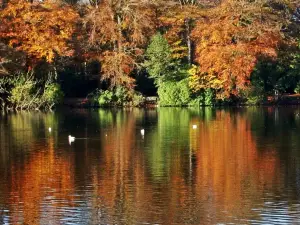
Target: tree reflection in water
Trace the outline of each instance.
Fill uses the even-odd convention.
[[[300,127],[299,108],[278,108],[213,109],[209,108],[192,109],[162,108],[153,110],[143,110],[135,109],[90,111],[84,110],[50,113],[22,113],[1,115],[0,126],[1,130],[0,139],[0,174],[3,178],[0,182],[0,221],[8,220],[12,224],[68,223],[95,224],[137,224],[146,222],[164,224],[199,224],[269,222],[277,219],[290,222],[300,222],[297,218],[299,200],[300,142],[298,136]],[[69,147],[67,139],[69,132],[80,138]],[[145,129],[144,139],[140,133],[141,127]],[[48,127],[52,127],[52,133],[47,132]],[[197,125],[197,129],[192,128],[193,123]]]

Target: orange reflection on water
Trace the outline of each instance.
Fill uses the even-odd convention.
[[[11,212],[12,224],[20,223],[22,220],[24,224],[40,224],[40,213],[44,210],[42,207],[43,200],[47,206],[52,206],[51,209],[55,209],[62,206],[73,206],[74,180],[72,154],[59,156],[54,153],[54,140],[50,136],[47,147],[39,146],[39,143],[32,144],[32,148],[39,148],[26,158],[24,164],[13,164],[11,168],[11,173],[15,175],[11,179],[10,198]],[[49,216],[55,212],[48,212]],[[51,197],[50,201],[46,199]]]
[[[214,206],[215,219],[220,211],[237,218],[243,218],[250,214],[253,206],[263,202],[263,193],[266,188],[272,188],[273,184],[278,183],[278,177],[280,166],[280,160],[275,150],[266,148],[262,153],[258,152],[255,141],[251,132],[251,125],[246,115],[240,114],[232,116],[227,112],[223,111],[217,111],[216,115],[216,119],[208,122],[202,121],[198,121],[199,130],[191,130],[191,149],[197,158],[196,181],[197,197],[202,200],[205,195],[207,207]]]

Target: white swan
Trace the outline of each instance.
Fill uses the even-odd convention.
[[[195,125],[192,125],[193,130],[194,129],[197,129],[197,125],[193,124]]]
[[[75,141],[75,137],[71,136],[70,134],[68,137],[68,139],[70,144]]]
[[[144,128],[143,130],[142,128],[141,131],[140,131],[142,136],[144,136],[145,132]]]

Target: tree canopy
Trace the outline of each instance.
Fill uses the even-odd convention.
[[[66,73],[67,68],[85,76],[92,75],[89,71],[97,71],[100,80],[104,82],[108,89],[121,86],[132,91],[136,86],[136,77],[144,72],[157,83],[170,81],[170,77],[178,81],[188,78],[190,90],[195,94],[208,90],[214,92],[219,99],[243,96],[255,84],[254,80],[259,78],[266,92],[281,83],[282,91],[292,91],[300,80],[299,71],[300,10],[298,0],[252,0],[146,0],[142,1],[132,0],[107,0],[83,2],[73,1],[39,1],[9,0],[2,3],[0,11],[0,74],[14,74],[17,70],[25,72],[41,65],[54,65],[59,68],[59,73]],[[98,67],[93,66],[96,62]]]

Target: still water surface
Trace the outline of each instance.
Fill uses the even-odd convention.
[[[60,111],[51,113],[29,112],[0,115],[0,224],[236,224],[300,224],[300,108],[295,107],[269,108],[254,108],[212,109],[183,109],[169,108],[145,110],[84,110]],[[70,134],[76,137],[75,142],[69,145],[67,136]],[[141,136],[140,129],[145,129],[145,135]],[[52,133],[48,132],[48,127],[52,127]],[[192,125],[197,125],[197,129],[193,129]]]

